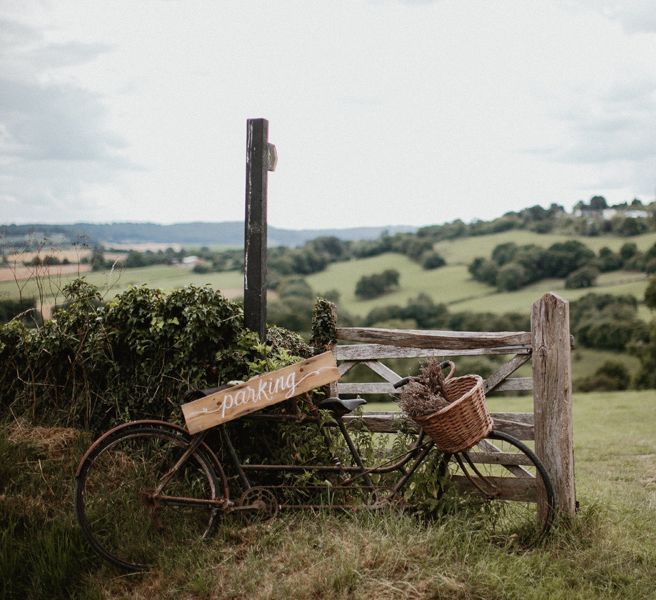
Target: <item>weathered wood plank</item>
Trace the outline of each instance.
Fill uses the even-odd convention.
[[[532,355],[533,369],[536,454],[543,462],[553,481],[559,511],[568,516],[575,515],[575,488],[573,446],[570,339],[569,326],[569,303],[553,293],[548,293],[533,304],[531,318],[533,351]]]
[[[294,364],[253,378],[248,381],[182,405],[182,409],[188,430],[193,434],[286,400],[336,380],[339,376],[333,353],[329,351]]]
[[[396,358],[416,358],[462,356],[493,355],[522,354],[530,354],[532,346],[528,345],[464,349],[456,351],[452,349],[438,348],[399,347],[377,344],[355,344],[353,345],[338,345],[334,350],[337,360],[357,360],[361,361]]]
[[[351,383],[337,383],[337,394],[385,394],[400,395],[401,389],[395,389],[391,383],[383,382],[355,382]],[[533,382],[532,378],[513,378],[505,381],[497,386],[494,391],[496,392],[505,391],[529,391],[533,389]]]
[[[533,465],[525,454],[516,453],[488,452],[469,451],[468,455],[471,461],[475,463],[482,464],[510,465],[514,466],[521,465]]]
[[[378,361],[364,361],[364,364],[377,374],[387,381],[393,383],[401,379],[399,375],[391,369],[382,363]]]
[[[358,361],[344,361],[338,365],[338,368],[340,376],[342,376],[345,374],[352,368],[358,364]]]
[[[496,440],[482,439],[477,446],[477,449],[489,453],[494,453],[494,454],[502,457],[505,453],[498,447]],[[523,467],[503,461],[499,463],[512,474],[517,477],[532,477],[531,473]],[[531,464],[529,460],[527,464]]]
[[[531,424],[522,423],[511,420],[498,419],[493,412],[492,414],[493,422],[493,429],[511,435],[516,438],[523,441],[532,440],[534,439],[534,426]]]
[[[485,380],[485,392],[487,393],[495,389],[502,382],[508,378],[513,373],[530,359],[530,355],[522,354],[524,355],[517,355]]]
[[[394,433],[401,430],[412,432],[418,431],[418,426],[401,412],[383,412],[379,413],[371,412],[360,415],[347,415],[342,418],[347,425],[364,426],[370,431],[377,433]],[[492,413],[495,430],[504,432],[514,436],[521,440],[533,440],[533,434],[532,413]]]
[[[489,348],[503,346],[529,345],[531,341],[531,332],[465,332],[430,330],[415,330],[350,327],[352,328],[337,328],[337,338],[343,340],[416,348],[438,348],[455,350]]]
[[[402,391],[399,389],[395,389],[391,383],[383,382],[358,382],[354,383],[337,383],[337,390],[339,395],[344,394],[393,394],[398,395]]]
[[[503,391],[531,391],[533,388],[533,379],[530,377],[510,378],[497,385],[490,393],[490,394]]]
[[[491,414],[495,420],[500,420],[511,421],[527,425],[533,425],[534,421],[534,417],[533,413],[504,412],[495,412]]]

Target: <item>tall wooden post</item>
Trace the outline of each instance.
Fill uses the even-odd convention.
[[[561,515],[574,516],[576,505],[574,471],[571,378],[571,348],[569,324],[569,303],[556,294],[548,293],[533,304],[531,316],[535,427],[535,446],[537,455],[543,462],[554,483],[557,507]]]
[[[244,262],[244,323],[246,327],[258,333],[262,342],[266,336],[266,292],[267,234],[267,188],[268,170],[275,170],[276,156],[275,147],[268,143],[268,121],[264,119],[248,119],[247,124],[247,141],[246,164]]]

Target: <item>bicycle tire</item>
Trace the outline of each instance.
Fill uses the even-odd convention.
[[[93,444],[82,459],[76,474],[75,505],[76,517],[87,540],[98,554],[119,568],[130,571],[143,571],[151,567],[162,550],[172,544],[208,537],[215,527],[220,509],[210,506],[196,506],[163,504],[154,499],[152,492],[190,444],[193,438],[184,430],[168,423],[152,421],[136,421],[110,430]],[[228,499],[227,481],[220,465],[210,449],[201,443],[161,491],[171,497],[186,497],[205,500]]]
[[[493,431],[471,449],[455,455],[445,455],[438,469],[438,474],[444,494],[451,488],[460,498],[459,508],[469,509],[474,517],[476,526],[485,532],[494,542],[527,548],[539,545],[551,529],[555,516],[555,494],[552,482],[543,464],[531,449],[519,440],[503,432]]]

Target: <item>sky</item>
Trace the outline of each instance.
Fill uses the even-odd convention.
[[[0,223],[150,221],[159,223],[243,220],[247,118],[269,119],[269,140],[277,146],[278,166],[269,176],[268,212],[271,225],[295,229],[440,223],[457,219],[488,219],[535,204],[559,203],[568,208],[599,193],[613,203],[634,199],[654,200],[656,192],[656,2],[652,0],[275,0],[263,1],[143,0],[0,0]]]

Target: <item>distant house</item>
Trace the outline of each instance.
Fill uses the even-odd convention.
[[[625,209],[607,208],[602,211],[603,219],[605,220],[609,220],[616,216],[622,216],[626,218],[648,218],[650,215],[649,211],[645,210],[637,209]]]
[[[182,264],[186,266],[194,266],[203,262],[204,262],[201,258],[195,255],[190,255],[182,258]]]
[[[650,217],[650,213],[648,210],[640,209],[636,209],[608,208],[601,210],[588,207],[583,207],[574,209],[573,213],[575,217],[583,217],[588,219],[603,220],[608,221],[617,216],[628,218],[635,218],[637,219]]]

